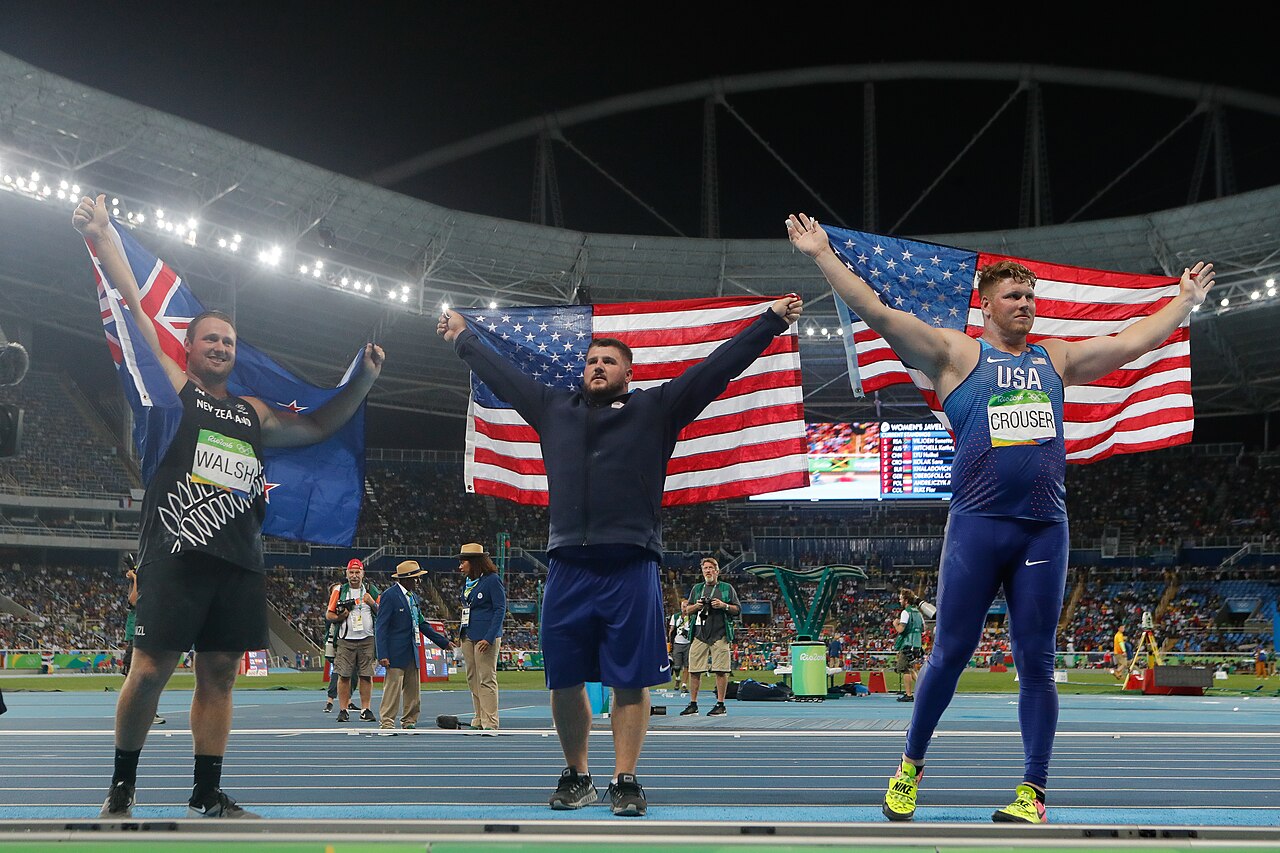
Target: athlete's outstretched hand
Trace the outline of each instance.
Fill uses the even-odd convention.
[[[1199,306],[1204,302],[1214,282],[1215,274],[1212,263],[1197,262],[1193,267],[1184,269],[1180,283],[1180,292],[1189,299],[1192,306]]]
[[[828,236],[816,219],[811,219],[806,215],[801,213],[790,215],[786,221],[786,225],[789,239],[796,248],[811,258],[816,258],[824,251],[829,248]]]
[[[801,315],[803,307],[803,300],[794,293],[776,300],[771,307],[771,310],[786,322],[788,326],[794,323]]]
[[[455,312],[444,311],[438,321],[437,330],[437,334],[444,338],[448,342],[452,342],[466,326],[465,321],[461,315]]]
[[[109,224],[109,217],[105,194],[99,194],[96,200],[87,196],[83,197],[80,202],[73,211],[72,224],[79,232],[92,239],[97,238],[104,234]]]
[[[365,372],[375,379],[379,376],[382,366],[385,361],[385,353],[381,346],[369,343],[365,345],[362,361],[362,367]]]

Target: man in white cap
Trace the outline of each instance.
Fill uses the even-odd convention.
[[[375,629],[376,655],[386,671],[379,713],[381,729],[393,729],[397,715],[404,709],[400,717],[402,729],[414,729],[420,712],[420,683],[417,648],[419,631],[442,649],[449,650],[457,647],[449,638],[435,631],[422,615],[421,605],[416,593],[417,579],[428,574],[417,561],[407,560],[398,564],[392,578],[395,582],[379,598],[379,617]]]

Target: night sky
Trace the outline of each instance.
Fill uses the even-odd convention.
[[[360,177],[417,154],[523,119],[626,94],[722,76],[819,66],[918,61],[1016,62],[1141,72],[1280,95],[1275,47],[1251,34],[1267,28],[1230,15],[1126,24],[1100,5],[1075,6],[1044,24],[1042,8],[1019,5],[1017,19],[935,14],[923,5],[896,16],[877,13],[870,4],[451,4],[205,3],[30,3],[0,8],[0,49],[47,70],[344,174]],[[1177,123],[1192,105],[1145,95],[1059,88],[1046,92],[1046,119],[1055,219],[1065,220]],[[1011,84],[900,83],[879,86],[881,230],[888,230],[1008,96]],[[858,87],[827,86],[730,97],[731,104],[851,227],[862,225],[861,95]],[[566,129],[566,136],[687,235],[699,235],[702,105],[692,102]],[[904,235],[1016,227],[1024,114],[1019,104],[1000,119],[980,143],[897,230]],[[784,239],[781,220],[792,209],[820,213],[823,208],[723,111],[719,123],[721,236]],[[391,188],[452,208],[523,220],[530,216],[534,144],[528,139],[396,184]],[[561,146],[555,152],[566,228],[668,235],[671,231]],[[1200,134],[1185,129],[1083,215],[1084,219],[1140,213],[1184,204]],[[1229,120],[1238,189],[1280,184],[1280,120],[1237,114]]]

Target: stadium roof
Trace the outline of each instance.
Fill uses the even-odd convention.
[[[809,303],[805,324],[834,331],[836,322],[829,291],[811,262],[793,252],[783,236],[769,240],[721,240],[586,233],[454,211],[326,170],[57,76],[0,53],[0,173],[13,179],[0,186],[0,321],[31,322],[96,338],[98,312],[82,247],[69,225],[70,203],[57,197],[75,185],[118,199],[122,219],[134,213],[138,237],[177,267],[207,304],[235,312],[242,336],[317,382],[333,382],[357,345],[374,335],[388,348],[389,362],[371,403],[422,412],[461,416],[466,406],[466,371],[433,332],[440,305],[547,304],[571,302],[584,288],[598,302],[739,294],[801,293]],[[1129,271],[1172,273],[1202,257],[1216,263],[1229,308],[1202,311],[1193,324],[1193,373],[1197,409],[1202,416],[1262,412],[1280,408],[1280,337],[1274,333],[1277,299],[1266,297],[1266,281],[1280,269],[1280,186],[1147,215],[1019,230],[915,237],[1056,262]],[[801,338],[809,416],[844,419],[870,416],[870,404],[851,397],[840,338],[833,334]],[[928,412],[909,388],[885,394],[885,416],[921,417]]]

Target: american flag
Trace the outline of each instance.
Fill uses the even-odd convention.
[[[349,546],[354,537],[363,495],[364,471],[364,406],[326,441],[300,447],[264,447],[267,510],[262,532],[284,538],[325,544]],[[140,456],[143,479],[148,484],[175,435],[182,411],[181,404],[158,358],[147,347],[119,290],[110,283],[92,241],[85,240],[94,268],[104,334],[134,418],[134,440]],[[140,289],[141,307],[152,320],[163,352],[184,369],[186,358],[183,342],[189,321],[205,309],[174,270],[136,241],[128,231],[113,222],[110,238],[129,266]],[[227,387],[233,395],[256,397],[281,410],[307,413],[325,404],[343,388],[361,362],[359,351],[336,389],[322,389],[296,378],[264,353],[238,339],[235,365]]]
[[[634,352],[632,390],[654,387],[679,375],[760,316],[775,301],[758,296],[585,306],[545,306],[461,311],[471,328],[486,342],[532,378],[551,387],[579,390],[588,347],[593,337],[613,337],[625,342]],[[808,485],[808,475],[798,342],[794,327],[775,338],[761,356],[682,432],[667,470],[663,505],[685,504],[744,496]],[[505,498],[521,503],[544,505],[548,502],[546,475],[536,431],[473,375],[466,441],[465,490]]]
[[[875,290],[884,304],[911,313],[932,326],[959,330],[976,338],[983,333],[983,319],[976,287],[976,270],[995,261],[1014,260],[1036,272],[1036,319],[1029,343],[1049,337],[1072,341],[1116,333],[1161,308],[1180,291],[1177,279],[1072,267],[824,226],[837,256]],[[1093,383],[1065,389],[1064,413],[1067,460],[1076,463],[1095,462],[1115,454],[1151,450],[1190,442],[1194,416],[1191,393],[1189,326],[1186,320],[1162,345]],[[929,380],[920,372],[902,364],[884,340],[836,299],[843,325],[852,332],[844,337],[854,393],[872,392],[893,384],[911,382],[918,386],[934,414],[950,428]]]

